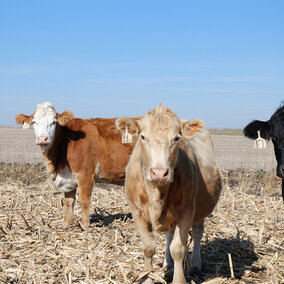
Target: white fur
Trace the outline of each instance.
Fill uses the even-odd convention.
[[[56,187],[61,191],[65,193],[68,192],[75,190],[77,187],[77,181],[76,176],[72,174],[69,167],[67,166],[65,166],[65,168],[57,174],[56,178],[53,182]]]
[[[49,138],[47,140],[48,144],[46,145],[42,145],[42,147],[47,148],[52,144],[55,134],[56,124],[57,120],[56,117],[56,113],[52,104],[48,102],[45,102],[45,103],[37,105],[33,120],[34,130],[37,145],[38,143],[38,137],[45,137]]]

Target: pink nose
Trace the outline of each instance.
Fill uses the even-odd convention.
[[[169,174],[169,169],[161,168],[151,168],[150,171],[150,176],[153,181],[164,181],[168,178]]]
[[[37,144],[41,145],[42,144],[48,144],[48,137],[46,136],[41,136],[37,137]]]

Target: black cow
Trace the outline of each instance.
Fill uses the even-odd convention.
[[[284,105],[283,103],[271,117],[268,121],[263,121],[255,120],[249,124],[244,128],[244,135],[251,139],[255,139],[258,137],[257,130],[260,130],[261,137],[267,140],[271,139],[274,145],[274,149],[277,162],[277,176],[282,178],[282,196],[284,201]]]

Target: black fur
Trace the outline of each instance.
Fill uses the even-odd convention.
[[[254,120],[254,121],[249,124],[245,127],[243,131],[245,136],[249,138],[254,139],[258,138],[258,136],[257,131],[260,130],[260,134],[262,138],[269,140],[271,137],[271,128],[269,122],[265,121]]]
[[[245,127],[243,131],[245,136],[252,139],[256,139],[258,136],[257,131],[260,130],[261,137],[268,140],[271,139],[273,143],[274,147],[275,156],[277,161],[277,174],[282,180],[282,196],[284,201],[284,101],[268,121],[263,121],[255,120],[250,123]]]

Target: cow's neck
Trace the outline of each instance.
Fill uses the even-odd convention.
[[[159,227],[164,225],[166,217],[166,213],[165,211],[167,203],[168,194],[170,185],[169,184],[162,186],[153,185],[149,183],[147,185],[147,194],[148,194],[152,209],[151,212],[151,219],[152,223],[157,230],[159,230]]]
[[[58,124],[56,128],[55,136],[52,144],[48,149],[43,151],[43,148],[42,151],[43,155],[45,159],[46,167],[48,172],[52,177],[54,180],[59,170],[60,162],[60,156],[65,154],[64,153],[64,148],[65,144],[62,138],[63,138],[62,131],[63,133],[63,127]]]

